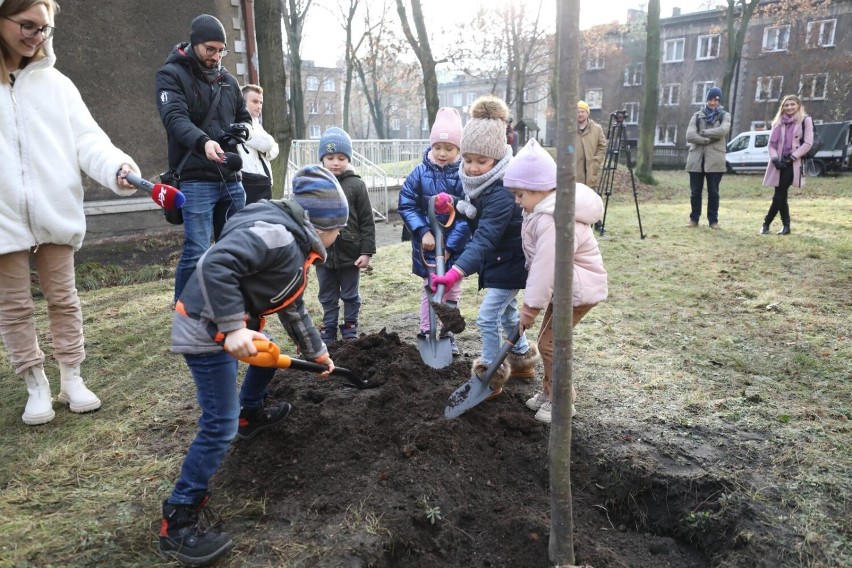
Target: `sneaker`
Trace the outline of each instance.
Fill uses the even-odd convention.
[[[716,230],[720,229],[720,227],[718,223],[713,223],[709,225],[710,229]]]
[[[687,226],[688,227],[693,228],[698,227],[698,221],[690,220]]]
[[[551,423],[551,419],[552,403],[549,401],[545,401],[539,408],[536,413],[534,418],[538,421],[545,423]]]
[[[525,405],[528,409],[536,411],[539,410],[546,401],[547,403],[547,397],[543,391],[538,393],[534,396],[526,401]]]
[[[207,500],[207,496],[197,505],[175,505],[167,502],[163,502],[163,517],[161,525],[158,548],[160,554],[167,560],[176,560],[186,565],[193,566],[203,566],[214,562],[224,555],[233,547],[233,543],[229,535],[207,530],[203,523],[200,513]]]
[[[237,435],[240,439],[250,439],[260,432],[273,426],[284,419],[290,412],[292,408],[291,404],[287,402],[283,402],[268,411],[262,408],[251,409],[243,408],[240,413]]]

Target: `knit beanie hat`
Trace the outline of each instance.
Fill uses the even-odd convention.
[[[463,129],[460,148],[462,155],[476,154],[491,158],[499,161],[505,156],[507,144],[506,133],[508,114],[508,109],[504,101],[491,95],[487,95],[476,99],[470,109],[471,119]]]
[[[717,87],[713,87],[708,90],[706,97],[706,102],[714,99],[721,99],[722,95],[721,89]]]
[[[535,138],[531,138],[521,150],[515,155],[506,168],[503,179],[503,184],[506,188],[533,191],[548,191],[556,188],[557,164],[547,151],[542,148]]]
[[[586,111],[586,113],[590,113],[590,107],[585,101],[581,100],[577,102],[577,109]]]
[[[203,14],[196,17],[191,23],[190,42],[191,46],[210,41],[216,41],[226,43],[226,39],[225,30],[221,22],[213,16],[208,14]]]
[[[454,108],[450,107],[443,107],[438,110],[435,121],[432,127],[430,135],[430,146],[440,142],[449,143],[460,149],[463,128],[461,118],[458,111]]]
[[[352,142],[350,137],[343,129],[336,127],[330,127],[322,135],[320,139],[318,154],[320,162],[325,155],[337,153],[341,153],[345,155],[351,163],[352,157]]]
[[[327,230],[344,227],[348,219],[349,211],[347,199],[336,178],[331,172],[321,166],[312,165],[304,168],[297,172],[293,178],[292,187],[293,198],[304,208],[308,215],[308,220],[315,228]]]

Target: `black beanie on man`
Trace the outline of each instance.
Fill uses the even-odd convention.
[[[226,43],[225,29],[221,22],[213,16],[208,14],[203,14],[196,17],[191,23],[190,40],[190,44],[193,46],[197,44],[212,41]]]

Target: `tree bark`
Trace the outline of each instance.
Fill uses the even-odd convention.
[[[549,556],[551,563],[562,566],[574,564],[574,554],[571,481],[570,475],[572,428],[571,410],[572,370],[573,347],[572,342],[572,300],[575,201],[576,189],[576,156],[573,150],[576,140],[576,123],[575,102],[578,98],[578,63],[580,59],[579,0],[565,0],[557,3],[557,39],[558,103],[556,140],[557,156],[557,198],[554,216],[556,221],[556,250],[566,252],[557,256],[555,268],[553,335],[553,409],[549,444],[550,472],[551,533],[549,540]]]
[[[283,57],[284,52],[281,22],[283,17],[280,0],[254,0],[255,20],[265,24],[256,27],[257,50],[259,66],[260,85],[268,95],[264,97],[263,116],[264,129],[278,142],[280,150],[278,158],[270,162],[274,185],[272,191],[274,197],[282,197],[287,173],[288,159],[293,138],[287,103],[281,91],[282,87],[287,84],[287,75]]]
[[[737,69],[740,62],[747,28],[753,14],[759,3],[759,0],[727,0],[726,16],[727,42],[728,53],[725,62],[725,70],[721,89],[723,94],[722,101],[723,105],[730,106],[733,99],[732,87]],[[729,135],[733,134],[733,130]]]
[[[646,49],[644,65],[645,71],[644,86],[641,105],[641,116],[637,158],[637,177],[643,182],[653,184],[653,158],[659,97],[660,45],[660,0],[649,0],[647,13],[646,36]]]
[[[438,95],[438,82],[436,70],[436,64],[431,49],[420,0],[410,0],[412,18],[417,35],[413,34],[409,23],[404,0],[396,0],[397,9],[405,36],[409,44],[412,48],[420,64],[423,75],[423,82],[429,127],[434,123],[440,103]]]
[[[289,50],[291,75],[290,80],[290,108],[292,119],[294,139],[304,139],[306,124],[304,112],[304,95],[301,70],[302,62],[300,50],[305,18],[313,0],[306,0],[303,5],[300,0],[280,0]]]

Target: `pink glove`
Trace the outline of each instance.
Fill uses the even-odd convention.
[[[431,288],[434,293],[436,291],[438,286],[442,284],[445,286],[445,291],[451,288],[462,278],[462,274],[458,271],[454,269],[450,269],[444,276],[438,276],[434,274],[431,275]]]
[[[443,215],[448,214],[452,211],[453,207],[453,200],[452,196],[444,192],[437,194],[435,201],[435,212]]]

